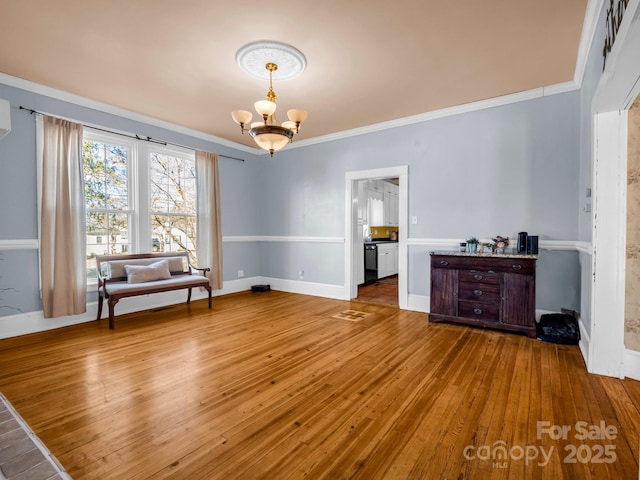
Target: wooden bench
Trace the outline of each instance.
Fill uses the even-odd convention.
[[[97,321],[101,318],[104,299],[108,299],[109,311],[109,329],[115,329],[114,314],[114,307],[121,298],[136,296],[182,289],[188,289],[187,303],[190,303],[192,288],[201,287],[208,290],[208,305],[211,309],[212,290],[206,274],[211,268],[199,268],[192,265],[189,261],[188,252],[173,252],[171,253],[155,253],[103,256],[96,256],[96,263],[98,275],[98,304]],[[193,270],[200,271],[201,275],[193,274]]]

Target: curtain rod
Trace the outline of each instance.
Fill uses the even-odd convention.
[[[170,142],[155,139],[149,136],[143,137],[136,134],[134,135],[119,132],[81,123],[81,126],[104,132],[118,135],[139,140],[166,146],[169,145],[196,151],[196,149],[192,147]],[[33,115],[33,114],[48,115],[48,114],[20,105],[18,109],[24,110]],[[230,159],[244,162],[244,159],[221,154],[217,154],[218,156]]]

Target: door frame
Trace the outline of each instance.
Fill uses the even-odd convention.
[[[640,379],[639,365],[627,365],[624,341],[625,313],[626,212],[627,164],[627,112],[640,91],[640,63],[636,54],[640,49],[640,1],[629,2],[623,22],[593,97],[592,150],[591,169],[593,193],[592,224],[592,241],[590,313],[591,326],[589,343],[585,358],[589,372],[623,378],[628,375]]]
[[[344,299],[349,300],[356,298],[358,293],[358,287],[355,276],[355,258],[354,254],[355,246],[354,242],[357,241],[357,207],[355,202],[357,193],[356,182],[363,180],[369,180],[399,177],[399,188],[398,261],[398,293],[400,309],[407,309],[408,299],[408,208],[408,165],[403,166],[389,167],[369,170],[351,171],[345,173],[345,222]]]

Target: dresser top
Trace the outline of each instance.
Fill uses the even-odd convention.
[[[519,254],[514,252],[510,252],[499,254],[494,253],[490,254],[486,253],[471,253],[463,252],[452,250],[439,250],[430,252],[430,255],[435,255],[458,256],[463,257],[486,258],[507,258],[530,259],[536,260],[538,257],[538,255],[526,254]]]

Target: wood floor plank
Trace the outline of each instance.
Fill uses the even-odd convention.
[[[637,478],[640,435],[640,382],[588,375],[577,347],[549,344],[518,335],[457,325],[428,323],[426,314],[400,310],[394,305],[334,300],[272,291],[264,293],[245,292],[216,298],[212,311],[201,301],[118,317],[117,330],[109,330],[106,322],[94,322],[0,341],[0,390],[75,479],[260,479],[450,479]],[[577,440],[573,430],[565,440],[538,434],[538,422],[574,428],[579,420],[591,426],[603,423],[618,428],[616,440]],[[606,443],[615,447],[616,458],[612,463],[566,462],[566,447],[573,444],[591,457],[597,445]],[[554,451],[547,465],[517,457],[519,451],[529,447]],[[505,445],[508,458],[492,458],[491,447]],[[346,311],[357,311],[356,322],[335,317]]]

